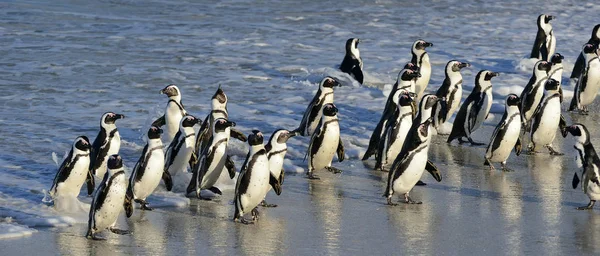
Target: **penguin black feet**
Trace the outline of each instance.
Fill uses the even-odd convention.
[[[258,207],[256,207],[251,211],[252,219],[253,221],[257,221],[259,217],[259,214]]]
[[[392,201],[392,197],[390,196],[388,197],[387,198],[387,205],[392,206],[396,206],[399,204],[397,203],[393,203]]]
[[[546,146],[550,152],[550,155],[560,156],[565,154],[559,152],[552,147],[551,145],[548,145]]]
[[[595,203],[595,200],[590,200],[589,204],[586,206],[578,207],[575,209],[580,210],[591,210],[593,207]]]
[[[407,192],[404,196],[405,196],[405,201],[403,201],[407,204],[422,204],[422,202],[420,201],[415,201],[411,198],[410,197]]]
[[[246,225],[253,224],[255,223],[252,221],[250,221],[246,219],[242,216],[243,217],[238,217],[234,218],[234,222],[238,222]]]
[[[111,227],[110,226],[109,230],[114,233],[119,235],[123,235],[130,234],[131,232],[127,230],[123,230]]]
[[[269,204],[265,201],[267,200],[263,200],[260,205],[260,206],[264,207],[269,208],[277,207],[279,205],[273,204]]]
[[[504,172],[513,172],[513,170],[507,167],[505,163],[503,163],[505,162],[501,163],[503,173]]]
[[[149,207],[148,206],[148,202],[144,200],[138,199],[133,200],[141,205],[141,209],[143,210],[152,211],[153,209]]]
[[[320,180],[320,178],[312,173],[313,172],[310,172],[307,174],[307,178],[311,180]]]
[[[328,166],[326,167],[325,168],[325,169],[335,174],[342,173],[342,170],[339,169],[334,167]]]
[[[416,186],[423,186],[428,185],[426,183],[420,180],[418,182],[417,180]]]
[[[86,235],[86,238],[89,239],[90,239],[98,241],[106,240],[106,238],[100,237],[98,236],[90,230],[89,229]]]

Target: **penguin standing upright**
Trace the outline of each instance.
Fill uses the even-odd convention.
[[[89,157],[91,146],[87,136],[78,136],[75,140],[69,153],[62,163],[57,172],[52,185],[49,191],[50,196],[54,199],[63,196],[76,197],[80,194],[81,187],[87,178],[94,182],[94,178],[89,171],[90,155]],[[93,182],[91,189],[93,190]]]
[[[192,179],[191,179],[186,191],[188,193],[195,192],[197,197],[201,199],[210,200],[210,199],[202,197],[200,193],[202,189],[207,189],[217,194],[222,195],[222,193],[220,189],[214,186],[221,174],[225,166],[228,155],[227,149],[230,136],[230,128],[236,124],[224,118],[219,118],[214,121],[213,129],[211,129],[212,133],[210,141],[198,156],[199,160],[197,165],[194,165]],[[235,174],[235,169],[233,173],[229,173],[231,179],[233,179]]]
[[[311,136],[314,132],[321,119],[322,109],[323,105],[333,103],[334,93],[333,87],[341,85],[337,80],[332,77],[326,77],[320,82],[318,91],[316,93],[311,102],[306,109],[299,127],[293,132],[295,132],[303,136]]]
[[[433,124],[440,134],[440,129],[444,123],[450,119],[459,106],[462,98],[462,85],[463,79],[460,70],[466,67],[470,67],[469,63],[457,61],[458,60],[450,60],[445,67],[445,78],[441,87],[437,90],[436,95],[439,98],[444,98],[446,103],[444,104],[436,104],[433,114]]]
[[[326,169],[334,173],[339,173],[342,171],[330,165],[334,156],[337,152],[338,161],[341,162],[345,159],[344,153],[344,149],[341,138],[337,114],[338,110],[334,104],[329,103],[323,106],[322,114],[322,118],[319,124],[318,128],[312,136],[309,145],[307,153],[308,161],[308,170],[307,174],[309,179],[320,179],[313,172],[323,169]]]
[[[281,192],[281,185],[269,170],[269,162],[266,149],[263,144],[264,139],[262,133],[255,129],[248,137],[248,141],[250,149],[242,168],[236,184],[234,204],[235,210],[234,217],[234,221],[246,224],[251,224],[254,222],[246,220],[243,216],[250,211],[254,221],[258,219],[258,211],[257,207],[264,198],[268,190],[270,184],[273,188],[278,196]]]
[[[492,135],[486,151],[484,165],[489,165],[491,170],[495,169],[493,165],[494,162],[500,162],[503,171],[512,171],[506,167],[506,161],[508,158],[512,149],[514,148],[516,155],[519,156],[522,149],[522,145],[520,140],[521,126],[521,121],[519,108],[520,100],[516,94],[509,94],[505,101],[505,111],[502,118],[496,127]]]
[[[428,151],[431,138],[431,118],[429,118],[419,125],[413,124],[407,136],[401,151],[395,160],[390,170],[384,197],[387,197],[387,201],[388,205],[398,205],[392,202],[392,197],[394,193],[404,194],[404,203],[415,204],[421,204],[421,202],[414,201],[410,198],[409,193],[419,180],[422,175],[424,170],[427,170],[439,183],[442,179],[441,175],[434,164],[428,160]]]
[[[542,100],[532,120],[531,131],[530,133],[531,139],[528,149],[530,153],[535,153],[535,149],[536,145],[546,146],[552,155],[563,155],[560,153],[553,148],[552,143],[560,126],[561,132],[566,126],[566,122],[561,113],[560,94],[558,90],[559,88],[559,82],[551,78],[546,81],[544,86],[545,90]]]
[[[463,103],[456,116],[450,135],[447,140],[448,143],[452,142],[454,139],[458,139],[461,144],[465,141],[461,139],[465,136],[472,145],[485,145],[482,143],[477,143],[471,138],[471,134],[478,129],[488,116],[493,101],[491,79],[499,74],[488,70],[482,70],[476,75],[475,82],[475,87],[471,93]]]
[[[579,110],[581,114],[588,114],[588,105],[592,103],[595,99],[597,94],[600,89],[600,66],[599,51],[591,44],[585,44],[583,50],[585,61],[585,67],[577,81],[573,97],[570,104],[569,111]]]
[[[279,129],[274,131],[265,147],[267,153],[267,157],[269,161],[269,168],[272,176],[276,177],[277,181],[280,185],[283,184],[285,171],[283,169],[283,165],[285,157],[287,150],[287,143],[288,139],[295,136],[296,134],[287,130],[283,129]],[[261,204],[264,207],[275,207],[278,205],[272,204],[268,204],[264,198]],[[272,186],[267,186],[267,193],[271,190]]]
[[[165,156],[164,174],[163,179],[166,185],[167,190],[171,191],[173,184],[170,176],[175,176],[178,172],[186,170],[188,163],[198,161],[193,158],[195,158],[194,154],[196,138],[195,137],[195,132],[193,128],[194,125],[201,121],[190,114],[181,119],[179,131],[175,136],[173,140],[168,147]]]
[[[163,144],[161,140],[161,135],[163,130],[153,125],[148,131],[147,135],[148,139],[147,143],[144,148],[140,157],[134,167],[129,180],[129,184],[127,192],[128,197],[141,205],[141,209],[146,210],[153,210],[148,205],[146,198],[155,190],[164,174],[164,155]]]
[[[363,70],[362,72],[363,66],[363,62],[361,58],[359,48],[358,50],[358,45],[361,41],[357,38],[351,38],[347,40],[345,48],[346,52],[345,56],[340,66],[340,70],[345,73],[349,74],[355,78],[362,85],[364,80]]]
[[[181,118],[187,115],[186,111],[181,100],[181,93],[178,87],[174,84],[170,84],[160,91],[161,94],[166,94],[169,99],[165,110],[165,114],[153,122],[151,126],[161,127],[166,124],[166,133],[163,137],[166,143],[171,142],[179,130],[179,125]]]
[[[121,114],[116,114],[112,112],[103,113],[100,123],[100,130],[93,143],[92,146],[89,169],[92,174],[101,179],[103,178],[106,171],[106,166],[109,156],[119,153],[121,141],[119,132],[115,124],[116,120],[124,118],[125,116]],[[88,177],[87,181],[88,187],[88,195],[91,195],[93,191],[93,185],[91,177]]]
[[[573,79],[578,79],[580,76],[585,66],[585,61],[584,52],[582,51],[578,57],[573,67],[572,72],[570,78]],[[593,29],[591,36],[587,43],[587,44],[591,44],[598,48],[600,44],[600,24],[596,24]]]
[[[398,100],[397,109],[394,114],[388,121],[384,132],[384,136],[380,143],[378,151],[376,155],[376,160],[375,169],[384,170],[386,166],[392,163],[401,150],[407,134],[412,126],[412,105],[413,99],[409,96],[403,93]]]
[[[580,180],[576,171],[572,181],[572,185],[575,190],[580,182],[584,193],[591,199],[587,206],[578,207],[577,210],[585,210],[592,209],[597,199],[600,200],[600,159],[593,146],[590,140],[590,135],[586,127],[582,124],[577,123],[565,128],[562,134],[565,138],[569,133],[577,139],[574,146],[577,152],[577,156],[576,156],[578,167],[582,168],[582,179]]]
[[[415,64],[418,68],[419,72],[421,76],[416,80],[416,88],[414,92],[417,94],[417,99],[420,99],[428,85],[431,75],[431,65],[428,54],[425,49],[434,45],[421,39],[414,42],[411,51],[412,56],[411,63]]]
[[[127,186],[127,179],[124,171],[121,157],[115,154],[110,156],[107,162],[107,173],[98,187],[94,195],[90,208],[88,226],[86,237],[96,240],[103,240],[96,234],[108,228],[112,232],[118,234],[127,234],[130,232],[115,228],[118,216],[124,207],[127,218],[133,214],[133,208],[131,199],[126,194]]]
[[[523,90],[520,96],[521,103],[520,106],[521,115],[522,117],[523,127],[527,132],[529,129],[529,124],[534,113],[541,101],[544,91],[543,87],[545,83],[548,78],[547,76],[552,66],[551,63],[542,60],[537,62],[534,66],[532,75],[528,83]]]
[[[550,70],[548,73],[548,78],[556,79],[559,83],[560,102],[562,103],[563,101],[562,77],[563,69],[562,60],[565,58],[560,53],[556,53],[554,54],[553,54],[550,61],[551,65],[552,65]]]
[[[420,76],[419,72],[409,68],[416,67],[415,65],[409,63],[405,67],[399,74],[397,82],[394,85],[388,97],[381,117],[371,136],[367,150],[363,156],[362,160],[366,160],[371,156],[377,152],[381,139],[384,134],[384,130],[387,125],[387,121],[392,117],[397,110],[397,105],[399,97],[404,94],[414,95],[414,86],[416,79]]]
[[[551,56],[554,54],[556,45],[556,39],[554,35],[552,26],[549,22],[555,18],[554,16],[542,14],[537,19],[537,26],[538,28],[536,38],[531,51],[530,58],[536,58],[541,60],[550,61]]]

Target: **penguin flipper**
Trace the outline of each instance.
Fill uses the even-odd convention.
[[[166,169],[164,172],[163,170],[162,178],[165,184],[167,191],[171,191],[173,187],[173,183],[171,175]]]
[[[567,123],[565,118],[561,113],[560,117],[559,126],[561,133],[565,133],[563,132],[565,131],[567,127]]]
[[[577,109],[578,102],[578,94],[579,92],[577,83],[575,87],[573,96],[569,106],[568,111],[573,111]]]
[[[367,149],[363,156],[362,161],[366,160],[372,156],[377,150],[381,140],[382,130],[386,129],[384,128],[384,122],[385,124],[387,119],[389,122],[390,116],[390,112],[394,113],[397,107],[393,106],[393,104],[389,104],[391,101],[391,95],[388,99],[388,103],[386,103],[386,108],[385,108],[381,118],[374,130],[370,138],[369,144]],[[390,110],[394,110],[393,112]]]
[[[580,53],[573,67],[572,72],[570,77],[571,79],[578,78],[580,77],[580,73],[581,74],[585,64],[585,59],[583,53]]]
[[[280,184],[283,184],[285,176],[285,170],[282,169],[279,176],[278,181],[279,179]]]
[[[540,52],[542,45],[545,45],[546,37],[546,36],[545,32],[541,29],[539,27],[536,36],[536,38],[533,45],[532,50],[530,54],[530,58],[535,58],[539,59],[540,57]]]
[[[336,151],[339,163],[340,162],[342,162],[345,158],[344,148],[343,143],[341,138],[340,136],[338,146]]]
[[[429,160],[428,159],[425,168],[434,178],[436,181],[441,182],[442,178],[441,174],[436,166]]]
[[[520,155],[522,150],[522,146],[520,138],[517,138],[517,140],[515,145],[514,147],[515,153],[518,157]]]
[[[362,70],[360,66],[360,62],[358,60],[354,60],[355,62],[351,72],[355,79],[361,84],[363,84],[364,80],[364,75]]]
[[[245,142],[247,141],[247,137],[241,132],[235,129],[231,128],[230,131],[230,136],[239,140],[243,142]]]
[[[277,180],[277,179],[272,173],[270,174],[269,183],[272,187],[276,194],[277,195],[279,196],[281,193],[281,182]]]
[[[321,92],[319,89],[317,92],[310,103],[306,109],[300,124],[299,126],[294,132],[298,133],[303,136],[304,136],[308,135],[308,131],[309,121],[315,118],[320,110],[321,105],[320,98]]]
[[[162,116],[154,121],[151,125],[152,126],[161,127],[165,125],[166,123],[166,119],[164,114],[163,116]]]
[[[226,158],[225,166],[228,172],[230,178],[233,179],[235,176],[235,163],[232,161],[230,156],[228,154]]]
[[[559,93],[560,97],[559,95],[560,102],[561,104],[564,100],[564,96],[562,95],[564,95],[562,86],[560,86],[559,89]]]
[[[213,186],[213,187],[208,188],[207,190],[211,191],[212,192],[219,195],[222,195],[222,191],[218,188]]]
[[[133,213],[133,195],[128,193],[126,193],[123,204],[126,215],[127,218],[131,217]]]
[[[90,169],[89,171],[88,169],[87,176],[86,180],[87,188],[88,195],[92,195],[93,191],[94,193],[95,183],[95,179]]]
[[[575,172],[573,177],[572,184],[573,189],[576,189],[580,181],[580,180],[576,172]]]
[[[203,149],[210,139],[211,135],[210,128],[211,125],[209,121],[210,119],[211,114],[208,114],[205,118],[196,136],[196,139],[195,148],[198,152],[202,152]]]

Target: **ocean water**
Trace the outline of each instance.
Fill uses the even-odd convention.
[[[286,191],[269,217],[253,232],[234,226],[241,252],[252,254],[271,248],[284,248],[273,252],[339,254],[374,250],[383,253],[408,248],[412,238],[406,231],[422,227],[378,205],[386,175],[370,171],[360,161],[398,72],[411,57],[410,46],[421,37],[435,45],[428,49],[433,69],[428,92],[435,92],[443,80],[445,62],[454,59],[470,62],[473,66],[463,71],[464,99],[473,86],[475,74],[483,68],[502,73],[493,82],[494,97],[493,114],[476,137],[486,143],[504,108],[503,104],[506,94],[520,92],[529,79],[534,61],[527,59],[537,30],[535,20],[542,12],[558,17],[552,22],[557,40],[557,51],[565,56],[563,82],[567,98],[572,94],[572,86],[568,80],[572,66],[598,19],[600,5],[592,1],[548,1],[541,3],[514,1],[442,1],[426,2],[404,1],[301,1],[286,3],[275,1],[94,1],[82,3],[73,1],[25,1],[0,1],[0,82],[2,105],[0,112],[0,239],[10,238],[6,244],[34,238],[48,244],[62,244],[85,233],[86,213],[64,214],[43,203],[44,191],[49,189],[61,159],[77,136],[84,135],[94,139],[99,129],[99,116],[108,111],[125,114],[126,118],[117,122],[122,139],[121,154],[128,169],[134,165],[145,143],[143,138],[151,122],[163,113],[167,98],[158,91],[171,82],[179,86],[188,113],[203,118],[210,110],[210,98],[220,84],[228,96],[230,118],[245,135],[257,128],[267,135],[279,128],[296,129],[321,80],[326,75],[337,77],[344,84],[334,92],[347,159],[340,166],[347,176],[324,175],[325,182],[315,184],[303,178],[307,163],[303,161],[309,138],[290,139],[285,169],[289,174],[291,192]],[[436,196],[437,201],[461,204],[464,196],[473,204],[479,204],[499,206],[506,221],[492,222],[484,229],[466,221],[470,215],[484,214],[472,207],[447,208],[457,221],[440,227],[471,232],[465,237],[478,242],[477,233],[493,232],[489,238],[502,238],[508,247],[490,247],[493,252],[536,252],[536,245],[556,254],[553,245],[565,226],[557,216],[583,214],[590,219],[576,219],[573,225],[586,229],[598,221],[597,214],[572,211],[573,201],[584,203],[587,199],[580,191],[568,190],[568,197],[559,195],[539,212],[528,212],[524,207],[537,207],[547,199],[546,195],[566,191],[574,166],[570,157],[563,157],[560,178],[539,177],[551,187],[538,186],[535,179],[513,186],[520,178],[532,179],[524,174],[467,182],[457,173],[450,174],[450,179],[431,186],[436,193],[422,188],[420,197]],[[220,204],[211,206],[159,188],[158,194],[149,200],[161,209],[139,219],[149,222],[177,221],[175,227],[201,219],[216,222],[215,227],[231,229],[233,183],[229,182]],[[473,179],[479,172],[483,148],[449,147],[441,137],[430,153],[437,164],[463,170]],[[422,242],[428,239],[442,239],[438,234],[452,234],[435,227],[444,216],[441,207],[401,208],[428,218],[418,243],[425,250],[409,249],[410,254],[438,254],[437,245]],[[365,83],[361,85],[336,69],[344,56],[344,43],[350,37],[361,38],[359,46],[364,63]],[[560,252],[598,253],[599,248],[577,227],[575,234],[559,245]],[[564,215],[550,214],[553,220],[519,234],[499,232],[528,222],[536,214],[543,215],[549,211],[559,211]],[[178,252],[178,247],[166,242],[169,238],[181,239],[181,235],[165,224],[148,233],[163,233],[163,253]],[[377,225],[358,225],[364,237],[353,235],[353,241],[374,241],[355,248],[343,240],[345,233],[355,232],[347,222],[372,223]],[[230,151],[237,166],[241,166],[247,151],[246,143],[231,141]],[[530,173],[544,163],[520,156],[518,172]],[[483,247],[468,242],[463,249],[452,245],[446,253],[490,252]],[[384,219],[373,222],[363,219],[370,208],[377,207]],[[314,236],[292,236],[305,231],[305,227],[324,228],[325,232]],[[549,237],[526,239],[529,231],[536,234],[549,224]],[[199,240],[193,230],[185,230],[185,244]],[[382,246],[375,241],[395,239],[403,246]],[[302,207],[312,205],[316,217],[304,216]],[[299,244],[321,238],[325,243],[311,244],[305,251]],[[598,115],[579,120],[591,126],[597,124]],[[223,254],[213,242],[204,240],[201,244]],[[269,244],[262,244],[253,236],[267,234]],[[359,206],[365,215],[341,215],[354,210]],[[94,246],[84,241],[79,244],[83,252]],[[567,152],[572,148],[559,139],[557,144]],[[376,233],[382,226],[392,226],[381,235]],[[90,199],[81,194],[80,201],[88,204]],[[281,230],[275,226],[287,222],[287,229]],[[124,239],[144,239],[138,231],[134,237]],[[216,228],[203,222],[199,228]],[[123,249],[126,254],[140,251]],[[288,237],[283,243],[277,237]]]

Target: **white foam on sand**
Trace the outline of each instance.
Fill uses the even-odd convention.
[[[29,227],[17,224],[11,223],[12,222],[12,218],[5,218],[4,220],[0,220],[0,222],[7,222],[5,223],[0,223],[0,240],[3,239],[10,239],[28,236],[32,235],[32,234],[37,232],[37,230],[29,228]]]

